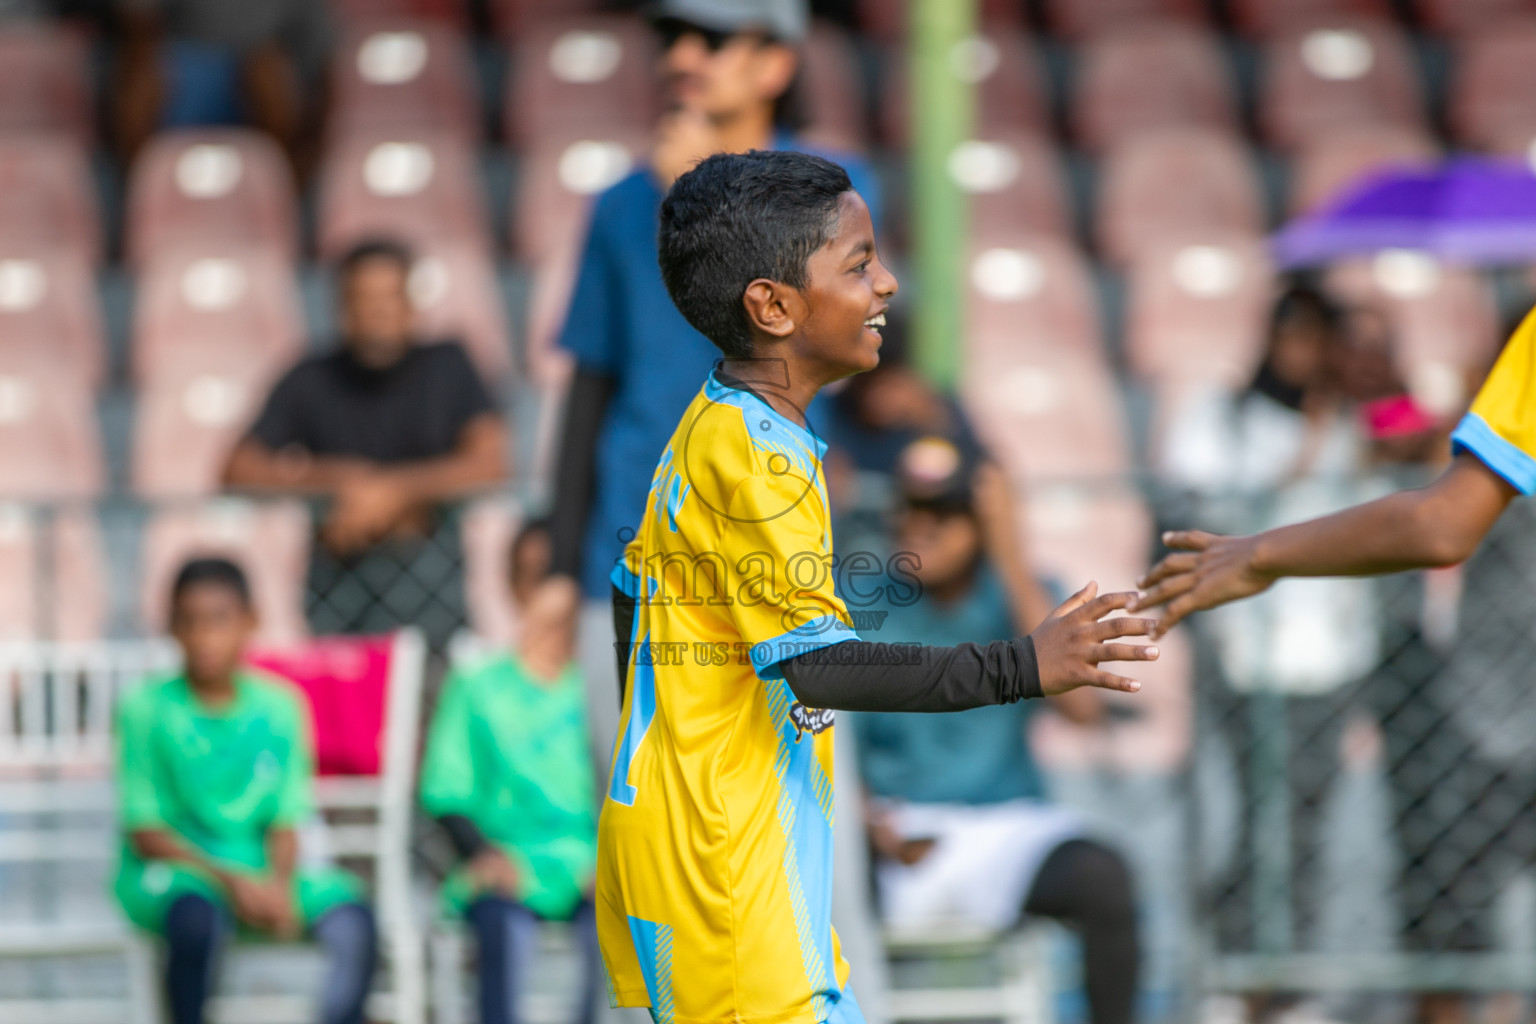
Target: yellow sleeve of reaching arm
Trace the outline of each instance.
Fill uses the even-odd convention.
[[[1452,436],[1453,452],[1469,452],[1525,495],[1536,494],[1536,310],[1527,315],[1508,342],[1469,410]]]

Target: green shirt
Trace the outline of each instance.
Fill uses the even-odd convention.
[[[243,672],[235,679],[235,697],[217,709],[202,704],[183,675],[149,681],[127,693],[117,711],[119,814],[124,832],[160,828],[170,830],[214,859],[258,871],[266,867],[265,834],[271,828],[294,827],[312,814],[313,757],[308,715],[302,696],[284,683]]]
[[[451,673],[432,719],[421,775],[421,802],[434,818],[456,813],[468,817],[490,841],[509,855],[518,870],[523,890],[516,895],[531,909],[545,917],[567,916],[590,886],[596,855],[595,788],[587,734],[583,684],[573,664],[548,684],[535,679],[514,656],[500,654]],[[449,880],[444,896],[451,910],[460,910],[473,897],[461,872]]]

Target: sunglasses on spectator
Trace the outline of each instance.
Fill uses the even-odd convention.
[[[736,32],[711,29],[677,19],[664,19],[657,22],[655,26],[664,51],[669,50],[685,37],[692,35],[700,37],[709,53],[717,53],[732,41],[738,38],[751,38],[763,43],[769,40],[760,32]]]

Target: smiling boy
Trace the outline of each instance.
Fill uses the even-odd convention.
[[[648,1006],[659,1023],[861,1021],[831,924],[832,710],[945,711],[1016,701],[1091,685],[1133,691],[1140,685],[1096,668],[1102,660],[1153,660],[1156,649],[1111,642],[1146,632],[1151,623],[1131,618],[1098,621],[1133,595],[1095,596],[1090,583],[1029,636],[982,645],[930,648],[860,640],[833,585],[830,521],[821,463],[824,447],[802,414],[821,387],[878,365],[884,315],[898,284],[878,257],[868,209],[837,165],[803,153],[755,152],[710,157],[679,178],[662,205],[658,248],[662,276],[677,308],[725,354],[688,408],[656,467],[644,518],[612,576],[626,700],[599,831],[597,909],[599,937],[615,1005]]]

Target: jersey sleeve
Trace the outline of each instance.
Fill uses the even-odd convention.
[[[280,767],[281,777],[276,807],[271,822],[273,828],[292,828],[309,819],[315,813],[313,791],[315,768],[314,741],[307,701],[297,693],[285,694],[290,741],[288,748],[288,755]]]
[[[475,784],[473,756],[470,748],[472,711],[468,693],[468,679],[457,670],[448,678],[433,714],[421,769],[420,798],[424,810],[434,818],[457,813],[473,818],[469,811],[474,808]]]
[[[829,518],[820,489],[794,473],[747,476],[734,490],[722,528],[720,546],[732,616],[740,638],[748,646],[754,668],[760,676],[788,657],[858,638],[844,603],[835,593]]]
[[[167,825],[167,809],[164,801],[168,793],[155,752],[153,734],[156,710],[146,691],[140,691],[123,700],[116,717],[115,728],[119,816],[124,831],[160,828]]]
[[[1472,454],[1523,494],[1536,494],[1536,311],[1532,311],[1515,331],[1452,437],[1453,452]]]

